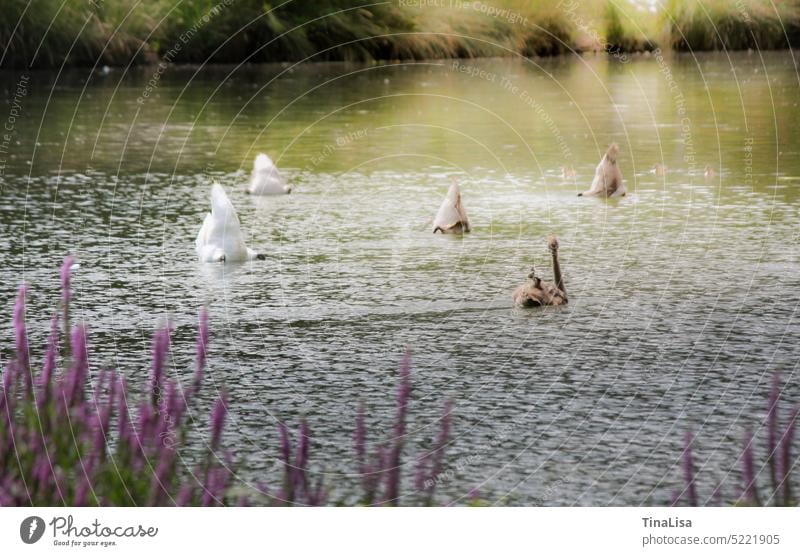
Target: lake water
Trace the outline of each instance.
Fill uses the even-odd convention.
[[[115,365],[140,387],[146,379],[150,332],[167,318],[176,327],[172,376],[190,377],[196,315],[204,304],[210,311],[213,336],[205,404],[222,388],[229,394],[231,414],[225,439],[241,466],[242,489],[257,479],[275,484],[279,418],[294,428],[305,415],[313,433],[312,471],[325,474],[335,500],[356,483],[352,431],[359,401],[366,405],[372,447],[390,435],[398,363],[406,346],[413,350],[413,397],[404,473],[412,478],[414,457],[434,438],[445,399],[455,401],[453,440],[446,460],[455,477],[440,484],[438,503],[459,502],[475,487],[489,504],[664,505],[682,484],[679,462],[685,430],[694,430],[701,497],[707,497],[718,480],[727,499],[739,493],[739,449],[747,426],[759,435],[758,455],[763,454],[763,420],[770,376],[778,370],[784,379],[784,411],[798,402],[800,154],[800,78],[791,52],[634,58],[626,63],[604,57],[443,61],[360,66],[333,64],[44,72],[2,75],[6,104],[0,115],[13,130],[4,140],[0,242],[2,247],[3,359],[8,355],[14,289],[23,280],[32,285],[28,323],[40,347],[58,288],[57,268],[66,253],[77,255],[75,318],[89,323],[93,371]],[[269,255],[266,261],[223,265],[196,263],[194,240],[206,210],[211,180],[222,182],[238,210],[249,246]],[[570,303],[564,308],[512,309],[510,294],[534,261],[540,274],[552,277],[546,235],[558,234]],[[609,142],[617,142],[629,196],[609,201],[575,196],[587,188],[599,158]],[[243,191],[255,154],[268,151],[295,186],[290,196],[251,199]],[[461,238],[431,234],[431,220],[454,175],[459,180],[474,232]],[[206,413],[196,413],[198,436],[208,427]],[[561,178],[561,166],[574,167],[576,178]],[[667,167],[665,177],[653,173],[656,163]]]

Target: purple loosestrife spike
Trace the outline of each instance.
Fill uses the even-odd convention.
[[[761,504],[757,489],[755,468],[752,448],[753,440],[753,432],[747,431],[745,437],[745,444],[742,456],[742,469],[744,484],[744,495],[753,505],[760,506]]]
[[[415,488],[420,494],[426,490],[426,482],[428,479],[428,465],[430,458],[430,454],[425,454],[418,460],[415,475]]]
[[[117,427],[120,446],[130,441],[131,433],[130,424],[129,409],[127,403],[127,383],[125,377],[120,377],[119,383],[120,381],[117,399],[118,422]]]
[[[11,361],[6,366],[3,376],[2,395],[0,398],[0,409],[3,409],[3,414],[5,417],[7,412],[9,417],[13,412],[4,409],[12,407],[14,399],[14,386],[16,382],[16,370],[17,366],[15,362]]]
[[[32,379],[29,361],[29,346],[27,332],[25,324],[25,306],[27,291],[27,286],[23,285],[19,287],[13,315],[13,322],[15,333],[15,339],[16,357],[20,370],[23,375],[26,393],[30,393],[32,388]]]
[[[783,505],[786,506],[794,505],[794,501],[791,486],[791,474],[793,462],[791,452],[792,444],[794,439],[796,423],[800,412],[800,407],[794,409],[790,415],[788,424],[782,436],[780,444],[781,470],[783,493]]]
[[[694,436],[691,432],[687,432],[685,436],[685,443],[683,455],[683,462],[684,478],[686,485],[686,489],[688,496],[688,502],[690,506],[698,507],[698,500],[695,481],[694,470],[694,465],[691,447],[694,440]]]
[[[712,493],[711,499],[714,506],[719,507],[725,506],[724,505],[723,497],[721,492],[723,484],[720,481],[715,487]]]
[[[186,401],[180,388],[176,380],[171,380],[168,385],[168,391],[166,409],[167,414],[170,420],[170,424],[172,428],[179,428],[186,406]]]
[[[208,313],[204,307],[200,312],[197,339],[196,352],[196,359],[195,372],[193,382],[192,395],[196,394],[199,390],[202,384],[206,362],[207,352],[209,344],[209,336]]]
[[[161,397],[165,371],[166,360],[169,348],[170,340],[170,330],[168,324],[154,333],[152,345],[152,360],[151,381],[150,385],[151,389],[151,397],[154,408],[158,406]]]
[[[155,416],[152,407],[149,403],[142,403],[139,410],[137,431],[136,429],[130,438],[131,448],[136,454],[145,448],[150,435],[151,424]]]
[[[293,502],[294,498],[293,494],[293,474],[291,462],[291,442],[289,436],[288,429],[283,422],[279,422],[279,430],[281,442],[281,456],[284,463],[284,486],[279,496],[284,502],[289,503]]]
[[[227,472],[225,468],[221,467],[215,467],[210,469],[207,475],[207,480],[204,486],[204,491],[202,501],[202,506],[216,506],[221,505],[221,500],[224,489],[227,482]]]
[[[406,350],[400,365],[400,379],[397,392],[397,406],[394,431],[394,444],[392,448],[387,476],[386,501],[393,506],[398,503],[400,480],[401,455],[405,436],[407,411],[411,391],[410,372],[410,365],[411,357],[410,350]]]
[[[155,472],[151,481],[149,498],[148,503],[149,506],[158,506],[163,505],[164,496],[169,494],[169,486],[170,472],[174,460],[175,452],[170,448],[162,448],[159,452],[159,457]]]
[[[354,439],[358,466],[359,466],[359,472],[363,474],[363,470],[366,459],[366,438],[365,415],[365,411],[363,403],[359,405],[356,417],[356,422],[354,435]]]
[[[306,420],[302,419],[300,427],[298,444],[294,468],[294,484],[295,492],[301,492],[308,493],[307,470],[310,436],[310,432]]]
[[[222,432],[227,412],[227,402],[224,392],[218,398],[212,411],[211,420],[211,450],[216,451],[219,447]]]
[[[317,481],[316,485],[312,492],[309,493],[306,501],[309,506],[321,506],[325,504],[327,493],[323,486],[322,477],[319,477]]]
[[[60,277],[62,293],[63,316],[65,336],[69,336],[70,325],[69,322],[69,318],[71,295],[71,270],[74,260],[71,256],[67,256],[64,260],[60,272]]]
[[[445,403],[440,430],[433,449],[433,460],[430,477],[422,483],[428,483],[427,491],[428,497],[427,503],[432,505],[434,492],[439,479],[442,473],[443,467],[444,452],[448,443],[451,424],[452,403],[449,399]]]
[[[37,403],[40,410],[49,403],[51,397],[52,379],[56,368],[58,348],[58,316],[57,313],[52,316],[50,333],[47,344],[47,349],[44,360],[38,386],[39,390],[39,396]]]
[[[78,326],[73,330],[72,337],[72,365],[69,371],[67,384],[69,388],[67,395],[69,396],[67,401],[70,407],[73,407],[83,400],[83,389],[88,376],[88,356],[87,347],[86,330],[84,326]]]

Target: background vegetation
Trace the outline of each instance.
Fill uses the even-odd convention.
[[[122,65],[163,60],[178,63],[213,63],[294,61],[313,56],[315,60],[366,60],[488,56],[518,53],[526,56],[559,54],[571,50],[640,51],[658,46],[686,50],[765,48],[786,48],[800,37],[800,0],[743,0],[736,2],[721,0],[528,0],[440,1],[298,0],[271,3],[258,0],[5,0],[0,15],[1,67],[80,65]]]

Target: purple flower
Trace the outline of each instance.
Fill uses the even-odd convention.
[[[155,506],[162,505],[164,500],[164,495],[168,495],[170,473],[172,468],[175,456],[175,451],[169,448],[163,448],[159,450],[158,461],[155,472],[151,480],[150,493],[148,504],[150,506]]]
[[[71,268],[74,261],[71,256],[67,256],[64,260],[60,272],[60,277],[62,293],[62,309],[64,332],[65,337],[69,337],[70,329],[70,321],[69,317],[71,297]],[[67,349],[69,349],[70,345],[67,345]]]
[[[365,464],[366,454],[366,439],[365,416],[364,404],[360,404],[357,412],[356,419],[354,438],[357,460],[359,468],[359,472],[363,474],[363,469]]]
[[[222,431],[227,413],[226,401],[224,393],[218,397],[218,398],[212,411],[211,420],[211,450],[216,451],[219,447]]]
[[[281,443],[281,456],[284,463],[284,486],[281,495],[285,502],[294,502],[294,480],[291,461],[291,442],[289,436],[288,429],[283,422],[279,422],[279,431]]]
[[[157,407],[161,394],[165,371],[165,365],[170,343],[170,330],[168,324],[162,328],[156,331],[153,337],[152,350],[151,392],[153,405]]]
[[[392,505],[397,505],[399,496],[401,465],[401,458],[406,428],[407,411],[411,390],[410,374],[411,362],[411,355],[410,350],[406,350],[400,365],[400,379],[397,392],[397,405],[395,421],[393,445],[388,464],[385,501]]]
[[[433,462],[430,476],[428,479],[428,504],[432,504],[435,487],[443,470],[443,463],[445,450],[448,443],[451,423],[452,403],[449,399],[445,404],[443,415],[441,421],[440,431],[435,443],[433,453]]]
[[[0,410],[4,410],[0,414],[4,416],[10,421],[13,417],[13,407],[14,399],[13,392],[16,381],[16,371],[17,365],[13,360],[7,364],[2,376],[2,392],[0,392]],[[2,447],[4,446],[0,445],[0,455],[2,455]],[[0,440],[2,440],[3,436],[0,436]]]
[[[308,488],[306,474],[306,468],[308,463],[308,459],[310,436],[309,428],[305,419],[303,419],[300,426],[298,446],[294,464],[295,478],[294,483],[297,490],[302,489],[303,492],[307,492]]]
[[[428,469],[431,457],[431,453],[427,453],[420,457],[417,463],[415,475],[415,487],[418,492],[424,492],[426,489],[426,482],[429,478]]]
[[[72,256],[65,256],[60,272],[60,277],[62,293],[62,298],[65,308],[68,307],[71,299],[71,270],[74,260]]]

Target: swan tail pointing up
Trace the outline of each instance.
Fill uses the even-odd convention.
[[[464,233],[470,231],[469,221],[465,210],[462,204],[460,189],[457,183],[454,182],[450,187],[447,194],[438,211],[434,220],[434,233],[440,231],[443,233]]]
[[[264,170],[268,170],[274,166],[273,162],[269,156],[263,153],[259,153],[254,162],[254,172],[259,172]]]

